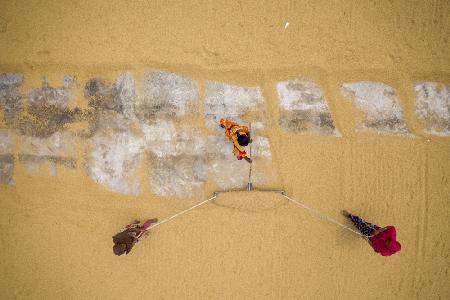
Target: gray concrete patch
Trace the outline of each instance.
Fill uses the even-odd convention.
[[[180,155],[163,158],[157,157],[151,159],[151,167],[150,171],[151,175],[151,186],[153,191],[160,196],[186,197],[201,196],[202,188],[207,179],[208,175],[208,166],[204,157],[199,155],[195,156],[189,155]]]
[[[41,168],[44,164],[49,164],[50,168],[50,175],[57,176],[57,167],[62,166],[67,168],[74,169],[77,167],[76,151],[76,139],[70,132],[57,132],[47,138],[43,138],[27,136],[21,136],[22,141],[19,152],[19,161],[25,165],[29,173],[33,175],[39,175]]]
[[[27,110],[27,113],[20,116],[18,120],[18,129],[21,134],[31,136],[45,138],[49,137],[59,131],[66,129],[68,124],[79,121],[81,117],[81,110],[78,108],[73,109],[61,107],[57,105],[49,104],[44,102],[42,103],[36,103],[30,104]]]
[[[143,94],[136,104],[136,110],[138,119],[153,122],[158,118],[166,118],[181,117],[194,112],[198,111],[198,86],[196,82],[188,77],[173,73],[155,70],[145,72],[143,83]]]
[[[0,105],[4,111],[4,118],[6,123],[9,128],[17,128],[21,134],[44,138],[48,137],[60,130],[64,129],[66,124],[78,121],[81,117],[81,111],[79,108],[69,109],[68,104],[72,98],[71,88],[75,79],[67,74],[64,78],[64,83],[62,87],[55,88],[51,87],[46,79],[43,80],[42,87],[30,90],[27,98],[22,97],[17,88],[22,84],[23,78],[21,74],[4,73],[0,75]],[[27,108],[25,111],[25,104],[27,104]]]
[[[117,78],[116,82],[110,84],[102,79],[97,78],[91,79],[85,84],[84,93],[85,97],[88,101],[89,109],[84,115],[89,122],[89,129],[83,135],[91,138],[97,131],[107,130],[114,128],[117,130],[126,130],[132,125],[135,118],[134,106],[136,101],[136,90],[134,76],[130,73],[124,73]]]
[[[150,153],[150,166],[151,188],[155,193],[161,196],[186,197],[191,197],[199,194],[200,190],[207,178],[207,171],[208,167],[203,155],[206,147],[205,138],[201,135],[200,131],[188,125],[184,125],[178,129],[173,121],[163,120],[159,119],[150,125],[145,123],[140,124],[145,137],[144,138],[145,147]]]
[[[365,122],[359,127],[366,129],[382,133],[408,134],[409,130],[406,125],[404,118],[402,109],[395,91],[392,87],[382,83],[365,81],[360,81],[358,82],[346,83],[342,84],[342,91],[345,96],[352,99],[356,106],[366,114]]]
[[[150,150],[156,157],[163,157],[183,155],[191,155],[196,156],[205,151],[205,138],[201,136],[200,131],[190,126],[183,126],[179,129],[177,129],[174,122],[165,120],[157,120],[156,122],[150,125],[145,123],[141,123],[141,128],[143,132],[146,149]]]
[[[246,187],[248,180],[250,164],[243,160],[239,161],[234,156],[232,152],[232,144],[223,136],[210,136],[207,143],[209,146],[206,152],[208,156],[209,173],[214,181],[220,189],[240,189]],[[271,156],[271,152],[268,139],[263,137],[255,137],[252,146],[252,157],[253,161],[252,172],[252,181],[255,186],[263,186],[271,184],[275,180]],[[249,153],[249,147],[245,150]]]
[[[35,176],[39,175],[41,168],[44,164],[49,164],[49,171],[51,176],[57,176],[57,167],[62,166],[67,168],[74,169],[77,167],[77,162],[76,158],[68,157],[63,157],[47,155],[39,155],[19,154],[19,161],[24,164],[25,164],[29,173]]]
[[[2,108],[4,112],[4,120],[7,125],[11,127],[14,123],[17,114],[22,110],[23,104],[23,98],[18,89],[22,85],[23,81],[23,75],[15,73],[0,73],[0,108]]]
[[[89,110],[87,119],[89,120],[89,129],[84,135],[92,146],[87,149],[86,170],[88,176],[111,191],[131,195],[138,195],[141,190],[141,182],[138,172],[144,161],[146,149],[140,126],[136,119],[135,110],[138,97],[136,93],[136,84],[133,76],[130,72],[120,75],[114,83],[109,83],[102,79],[98,78],[91,79],[86,83],[84,91],[85,96],[88,100]]]
[[[12,131],[7,129],[0,129],[0,155],[2,154],[6,154],[13,153],[14,151],[14,137]]]
[[[328,105],[319,87],[314,82],[302,80],[288,80],[277,83],[277,88],[279,100],[280,112],[280,117],[279,124],[285,129],[295,132],[312,133],[322,135],[331,135],[340,136],[334,125]]]
[[[268,138],[260,136],[257,136],[253,138],[252,147],[252,156],[256,159],[270,159],[272,156],[271,152],[270,145]]]
[[[429,134],[441,136],[450,136],[450,85],[441,85],[437,83],[429,82],[424,82],[415,85],[416,101],[416,116],[422,121],[425,126],[425,132]]]
[[[12,131],[7,129],[0,129],[0,184],[10,185],[14,185],[14,167],[15,161],[13,153],[14,153],[14,137]]]
[[[72,157],[76,157],[76,150],[75,146],[76,142],[75,137],[69,132],[58,132],[47,138],[42,138],[26,136],[22,136],[22,141],[19,152],[22,154],[36,155],[41,156],[53,156]]]
[[[14,155],[10,154],[0,154],[0,184],[5,185],[13,185],[15,184],[14,177],[14,163],[15,165]]]
[[[260,128],[264,127],[265,118],[264,115],[264,99],[261,91],[259,87],[242,87],[219,82],[207,81],[206,85],[205,106],[206,127],[219,130],[220,132],[219,122],[221,118],[226,118],[236,122],[248,125],[248,122],[259,122],[259,126]]]
[[[115,93],[120,100],[121,106],[121,111],[123,116],[128,119],[133,119],[135,116],[134,106],[136,102],[137,97],[136,92],[136,85],[134,77],[131,73],[127,72],[128,73],[121,74],[118,78],[113,86]]]
[[[144,146],[141,138],[130,132],[122,132],[98,133],[91,138],[92,147],[87,154],[86,163],[86,169],[88,176],[98,183],[105,186],[111,191],[125,194],[136,195],[140,194],[141,181],[138,174],[138,170],[143,162],[144,154]]]
[[[57,88],[51,87],[45,77],[42,83],[42,87],[35,89],[31,89],[28,94],[28,99],[27,110],[16,116],[17,120],[17,126],[21,134],[31,136],[43,138],[47,138],[59,131],[65,129],[67,124],[73,123],[81,120],[82,116],[82,111],[78,108],[72,109],[68,107],[69,103],[73,97],[72,91],[72,87],[75,80],[73,76],[65,75],[63,86]]]
[[[120,113],[123,111],[123,106],[117,90],[114,85],[110,85],[106,83],[103,79],[95,78],[86,82],[84,92],[85,97],[88,99],[88,105],[95,110],[108,111],[112,111]]]
[[[130,117],[134,115],[133,106],[136,99],[135,82],[133,75],[130,73],[124,73],[117,78],[116,82],[109,84],[102,79],[96,78],[88,80],[85,85],[84,94],[88,101],[88,105],[96,111],[113,111],[118,113],[122,113],[126,116]]]
[[[28,99],[30,103],[37,103],[44,102],[51,105],[55,105],[63,107],[67,107],[69,103],[73,96],[71,90],[75,81],[75,77],[68,75],[64,76],[63,86],[57,88],[51,87],[47,79],[44,77],[41,87],[36,89],[31,89],[28,93]]]

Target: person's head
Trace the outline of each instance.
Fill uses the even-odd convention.
[[[116,244],[113,246],[113,250],[114,254],[119,256],[125,253],[126,251],[126,245],[124,244]]]
[[[247,146],[249,144],[250,140],[250,136],[245,134],[241,134],[239,131],[237,134],[237,138],[239,145],[243,146]]]

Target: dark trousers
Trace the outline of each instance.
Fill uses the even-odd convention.
[[[349,216],[348,216],[351,220],[360,233],[368,237],[370,237],[372,235],[374,231],[380,228],[380,227],[374,224],[370,223],[355,215],[349,214]]]

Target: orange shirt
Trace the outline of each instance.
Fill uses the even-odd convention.
[[[240,125],[232,121],[225,119],[222,118],[220,121],[220,125],[224,127],[225,129],[225,133],[229,140],[233,142],[233,154],[235,154],[239,160],[247,156],[246,152],[243,146],[239,145],[238,141],[237,140],[237,133],[249,135],[249,131],[248,127]]]

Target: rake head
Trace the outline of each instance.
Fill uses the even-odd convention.
[[[246,189],[236,189],[220,191],[216,191],[212,194],[217,197],[218,196],[225,193],[240,192],[253,192],[251,191],[259,192],[278,193],[284,195],[286,191],[282,190],[268,189],[263,189],[253,188],[253,184],[249,183]]]

